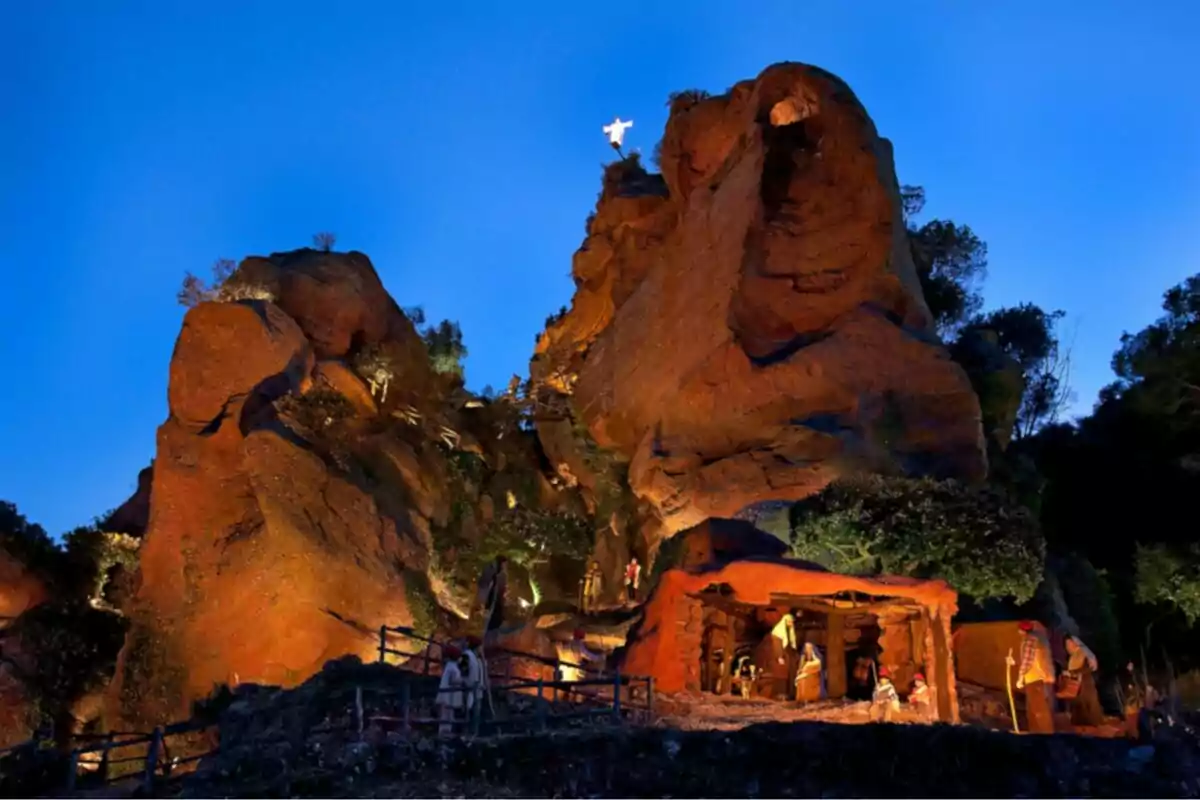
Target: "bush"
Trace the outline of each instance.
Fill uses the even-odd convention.
[[[219,259],[213,263],[211,282],[207,283],[203,280],[190,272],[186,272],[181,289],[177,294],[178,303],[190,309],[203,302],[235,302],[243,300],[251,300],[274,301],[274,294],[263,285],[233,279],[238,265],[232,259]]]
[[[38,698],[43,714],[54,719],[58,725],[75,700],[103,686],[113,673],[126,631],[126,622],[121,616],[78,603],[51,603],[40,605],[22,614],[8,631],[19,642],[22,650],[32,654],[37,668],[30,674],[21,676]]]
[[[438,606],[427,576],[422,573],[409,570],[404,573],[406,601],[412,618],[412,626],[415,633],[419,636],[431,638],[437,627],[437,612]]]
[[[301,395],[289,394],[276,401],[276,408],[281,414],[291,418],[299,425],[311,433],[320,433],[353,416],[354,412],[352,404],[341,394],[328,388],[315,388]]]
[[[668,100],[667,105],[673,112],[678,110],[685,109],[702,101],[711,97],[711,95],[707,90],[692,88],[670,93]]]
[[[115,566],[131,571],[137,568],[141,539],[125,534],[104,532],[94,527],[82,527],[69,532],[64,538],[67,560],[70,565],[72,575],[71,580],[76,584],[83,598],[93,605],[100,605],[105,599],[105,590],[109,580],[109,573]]]
[[[791,518],[791,540],[795,555],[850,575],[887,573],[926,578],[940,578],[974,599],[1010,597],[1021,603],[1032,597],[1043,575],[1046,547],[1033,516],[995,489],[966,487],[956,482],[872,476],[837,481],[818,494],[793,506]]]
[[[41,526],[30,522],[21,514],[13,503],[0,501],[0,547],[21,564],[44,579],[51,579],[61,571],[64,556]]]

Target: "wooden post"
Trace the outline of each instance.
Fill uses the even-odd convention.
[[[430,674],[431,666],[431,654],[432,642],[428,642],[425,651],[424,659],[423,674],[427,676]]]
[[[546,710],[545,706],[543,678],[539,676],[537,680],[537,702],[536,709],[537,729],[540,731],[546,731]]]
[[[361,741],[363,737],[364,723],[364,712],[362,692],[361,686],[356,686],[355,697],[355,709],[356,731],[358,740]]]
[[[732,615],[726,615],[727,624],[725,630],[722,665],[717,687],[717,694],[723,696],[730,693],[732,689],[732,668],[736,643],[734,624],[734,619]]]
[[[846,647],[843,615],[832,610],[827,616],[826,631],[826,665],[827,694],[830,699],[841,699],[847,694],[847,678]]]
[[[619,666],[614,673],[614,685],[613,702],[612,706],[614,719],[619,723],[621,719],[621,676]]]
[[[406,733],[410,731],[411,682],[411,678],[406,678],[402,686],[402,710],[403,728]]]
[[[80,750],[76,749],[72,751],[69,761],[68,772],[66,778],[64,794],[69,795],[73,794],[75,790],[80,754]]]
[[[386,654],[386,642],[387,626],[385,625],[381,625],[379,633],[380,638],[379,643],[379,659],[380,663],[387,663]]]
[[[105,746],[102,752],[99,770],[100,778],[103,783],[107,783],[110,769],[110,762],[112,746],[115,736],[114,732],[110,730],[107,734],[105,740]]]
[[[143,779],[143,789],[148,796],[152,796],[158,759],[158,753],[163,741],[163,729],[160,725],[154,729],[150,742]]]
[[[654,716],[654,676],[647,677],[647,707],[648,723],[652,723]]]

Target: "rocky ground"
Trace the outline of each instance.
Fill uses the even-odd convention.
[[[300,748],[240,760],[220,759],[187,780],[183,796],[364,797],[700,797],[901,796],[946,797],[1010,796],[1193,797],[1200,793],[1200,757],[1194,744],[1174,741],[1146,745],[1073,736],[1021,737],[963,726],[849,725],[779,722],[753,725],[734,732],[632,728],[501,737],[475,740],[347,742],[316,757]]]

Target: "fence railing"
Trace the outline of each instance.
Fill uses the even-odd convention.
[[[590,666],[566,662],[560,659],[485,644],[484,651],[488,677],[483,690],[519,693],[536,697],[533,714],[499,718],[493,713],[488,726],[524,726],[543,731],[551,722],[583,718],[608,718],[618,722],[628,719],[648,721],[654,717],[654,681],[652,677],[622,675],[618,668],[610,673]],[[418,634],[410,628],[399,626],[381,626],[378,649],[380,661],[385,662],[388,655],[421,659],[420,673],[431,676],[433,660],[432,646],[445,647],[446,643]],[[552,680],[514,678],[511,670],[516,660],[529,661],[553,668],[555,676]],[[388,636],[393,633],[404,635],[408,640],[426,643],[422,650],[404,651],[388,646]],[[586,677],[581,680],[563,680],[564,669],[574,670]],[[471,691],[467,689],[440,688],[428,694],[435,697],[445,692]],[[503,657],[504,669],[498,672],[493,669],[496,654]],[[455,719],[449,723],[453,730],[463,724]],[[559,705],[566,705],[571,710],[559,710]]]
[[[515,730],[544,731],[553,726],[574,720],[594,720],[615,723],[653,719],[654,707],[654,678],[623,675],[619,669],[610,672],[549,657],[500,647],[487,647],[486,655],[503,657],[504,667],[499,673],[488,669],[483,692],[502,692],[509,700],[522,696],[533,700],[530,713],[497,715],[490,697],[476,696],[471,700],[472,713],[445,713],[444,708],[465,708],[470,687],[442,687],[405,680],[397,687],[356,687],[352,725],[361,737],[368,723],[399,723],[406,732],[434,727],[440,732],[481,733],[485,726],[488,731]],[[69,752],[62,794],[74,794],[79,787],[81,772],[92,772],[85,781],[92,786],[136,779],[142,792],[151,795],[161,780],[169,780],[177,770],[216,753],[215,747],[187,756],[171,756],[171,740],[205,731],[215,723],[189,720],[158,727],[150,732],[112,731],[100,734],[79,734],[73,737],[78,744]],[[388,655],[422,659],[418,669],[410,671],[434,678],[432,646],[445,647],[446,643],[418,634],[410,628],[385,626],[380,628],[379,659],[385,664]],[[513,663],[519,659],[554,668],[555,679],[513,677]],[[425,644],[425,649],[412,652],[389,647],[388,635],[394,633]],[[47,740],[35,739],[0,750],[0,757],[28,747],[38,751]],[[364,693],[378,696],[377,709],[369,714],[363,701]],[[464,702],[438,703],[438,698],[447,693],[458,693]],[[564,680],[561,676],[566,667],[586,676],[580,680]],[[482,718],[484,705],[493,711],[486,721]],[[121,754],[135,748],[141,751],[134,755]],[[137,765],[127,771],[122,766]]]

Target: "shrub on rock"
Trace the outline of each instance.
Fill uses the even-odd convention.
[[[891,574],[944,579],[962,593],[977,599],[1011,597],[1021,603],[1031,598],[1043,574],[1045,544],[1033,515],[991,487],[971,487],[952,481],[871,476],[837,481],[821,492],[793,506],[790,522],[793,551],[799,557],[817,562],[836,571],[857,574]]]

